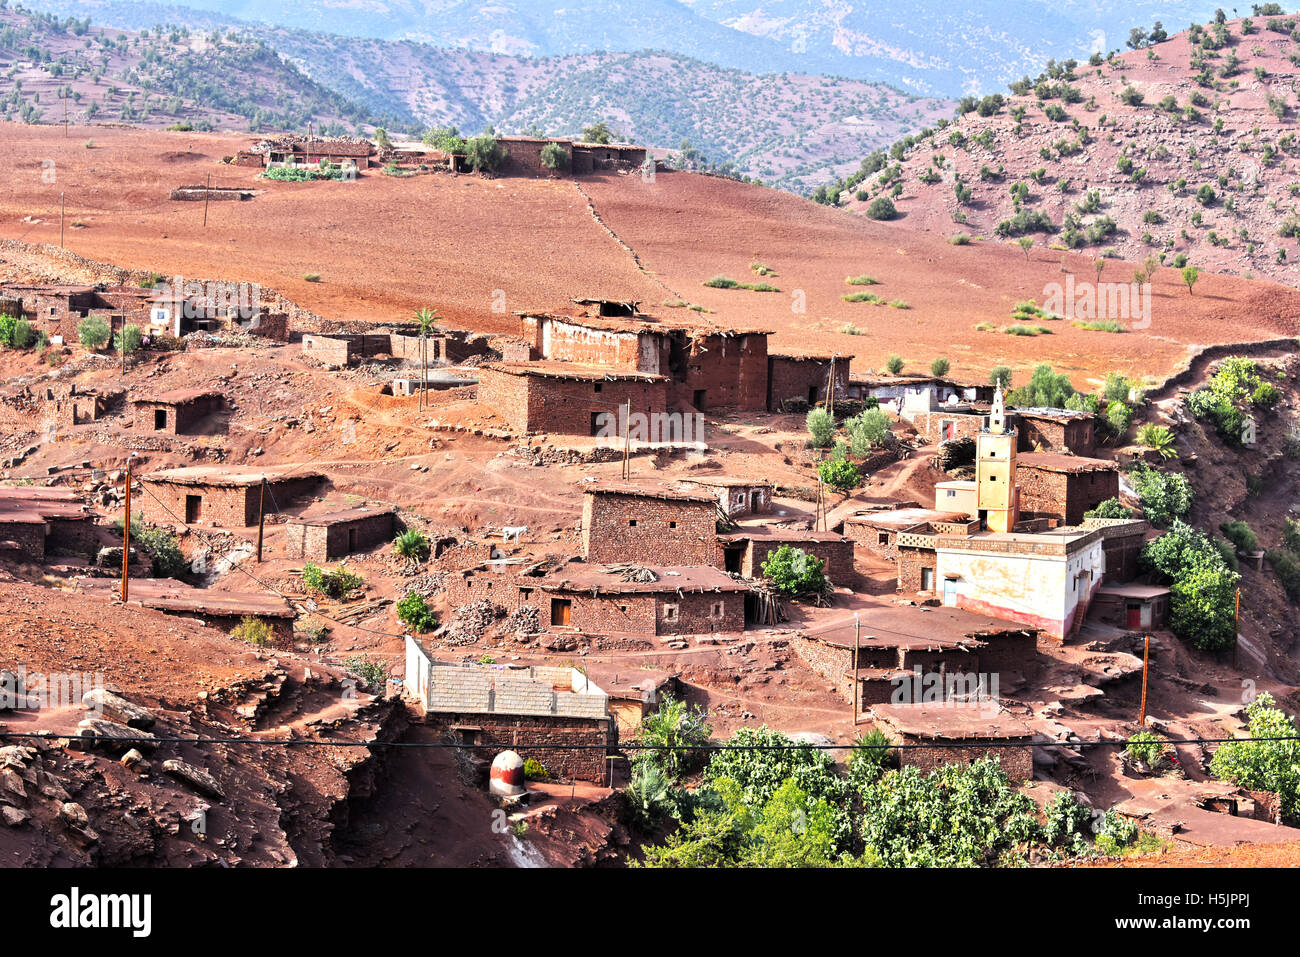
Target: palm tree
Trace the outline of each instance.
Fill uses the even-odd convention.
[[[425,307],[416,311],[415,318],[418,324],[421,340],[421,375],[419,408],[423,409],[426,402],[425,393],[427,386],[427,338],[430,331],[441,318],[437,311]]]

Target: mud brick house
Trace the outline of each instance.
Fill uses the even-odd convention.
[[[622,569],[571,563],[541,581],[543,621],[553,628],[565,627],[593,634],[628,633],[662,636],[744,631],[746,599],[751,587],[710,566],[685,566],[639,565],[636,577],[629,577]]]
[[[672,408],[690,407],[702,412],[713,408],[765,409],[767,405],[769,331],[690,324],[670,324],[640,312],[638,303],[609,300],[577,299],[575,314],[565,315],[521,313],[521,336],[540,359],[614,368],[667,378],[667,405]]]
[[[248,527],[257,525],[259,515],[283,508],[296,499],[315,494],[325,479],[320,473],[293,473],[287,470],[250,471],[216,466],[197,466],[156,471],[141,478],[144,493],[134,500],[147,520],[163,525],[183,524],[222,527]]]
[[[984,417],[973,412],[969,406],[960,406],[949,409],[908,406],[905,401],[899,412],[900,418],[912,425],[920,436],[931,442],[937,443],[965,438],[975,439],[983,426]]]
[[[404,689],[424,710],[426,722],[442,730],[455,743],[473,750],[474,757],[489,762],[502,750],[516,750],[524,760],[535,759],[557,777],[605,784],[608,779],[606,755],[618,746],[618,732],[607,694],[585,675],[573,668],[537,666],[516,667],[437,661],[419,641],[407,635]]]
[[[901,764],[927,772],[936,770],[946,764],[969,764],[991,755],[996,758],[1003,772],[1015,786],[1032,779],[1034,733],[1020,720],[1005,710],[995,710],[982,704],[976,707],[918,704],[877,704],[870,708],[876,726],[896,743],[910,745],[898,751]]]
[[[574,141],[572,145],[572,172],[577,176],[605,170],[629,172],[644,166],[647,161],[648,153],[645,147],[627,144],[608,144],[586,143]]]
[[[306,140],[286,139],[269,145],[265,153],[267,166],[286,164],[291,165],[313,165],[326,162],[342,166],[353,164],[359,169],[368,169],[371,164],[371,157],[377,151],[370,142],[357,142],[346,140]]]
[[[133,579],[129,584],[128,603],[174,615],[196,619],[208,626],[227,632],[238,626],[245,617],[257,618],[271,628],[278,646],[291,646],[296,613],[287,600],[271,592],[228,592],[194,587],[173,579]],[[79,581],[79,589],[84,593],[110,599],[118,599],[120,584],[116,580],[84,578]]]
[[[832,354],[776,353],[768,352],[768,388],[767,407],[769,411],[778,412],[787,400],[800,400],[810,406],[826,400],[833,376],[835,397],[848,398],[849,368],[853,356]]]
[[[43,331],[52,339],[59,339],[68,345],[78,342],[77,325],[92,313],[112,313],[116,308],[99,296],[103,287],[91,285],[31,284],[7,284],[0,288],[0,296],[11,303],[10,310],[16,302],[22,315],[38,330]]]
[[[625,415],[619,411],[630,401],[634,414],[652,415],[665,412],[668,380],[662,375],[564,362],[538,361],[522,363],[488,363],[478,368],[478,402],[489,408],[517,433],[554,433],[572,435],[613,437],[625,434]]]
[[[0,487],[0,558],[43,563],[48,555],[57,552],[85,555],[93,551],[98,542],[93,516],[74,491],[60,488],[33,486]]]
[[[1170,589],[1139,583],[1112,583],[1108,582],[1099,587],[1092,603],[1097,619],[1113,626],[1135,630],[1146,630],[1163,627],[1167,621],[1170,597]]]
[[[1091,456],[1096,450],[1095,416],[1087,412],[1045,408],[1015,408],[1014,413],[1018,435],[1018,447],[1021,452],[1046,451],[1068,453],[1080,456]]]
[[[963,382],[943,377],[919,375],[851,374],[845,398],[865,400],[872,397],[882,404],[890,402],[901,408],[908,393],[933,392],[933,401],[939,405],[951,403],[982,402],[992,401],[994,390],[992,386]]]
[[[978,675],[992,673],[1012,675],[1024,672],[1035,661],[1037,631],[955,608],[911,608],[877,604],[861,611],[861,633],[855,633],[852,621],[837,629],[812,634],[800,632],[791,635],[790,646],[807,666],[833,684],[850,701],[856,681],[861,706],[910,699],[916,676],[938,676],[946,689],[978,685]],[[986,679],[985,688],[996,691]]]
[[[935,524],[967,524],[971,521],[965,512],[943,511],[913,507],[905,507],[860,513],[846,518],[842,527],[844,536],[859,546],[894,562],[897,558],[897,536],[903,532],[923,532],[931,530]]]
[[[1055,520],[1068,525],[1078,525],[1083,522],[1085,513],[1108,499],[1117,497],[1119,493],[1118,465],[1111,461],[1057,453],[1031,453],[1020,453],[1016,459],[1020,497],[1019,506],[1022,515]]]
[[[581,528],[584,558],[593,565],[626,562],[651,565],[714,565],[717,558],[717,522],[719,515],[716,495],[707,492],[650,484],[603,482],[585,485]]]
[[[751,578],[762,578],[762,564],[783,545],[798,549],[824,562],[823,572],[826,578],[838,585],[852,586],[857,580],[854,564],[854,546],[852,541],[840,533],[763,525],[746,525],[737,530],[718,535],[720,558],[718,564],[728,572]]]
[[[286,557],[314,561],[329,561],[374,548],[392,541],[395,533],[396,511],[392,506],[368,506],[340,507],[336,505],[310,509],[285,523]]]
[[[772,511],[773,484],[767,481],[721,476],[694,477],[677,483],[682,488],[711,492],[716,496],[721,514],[730,519],[751,515],[766,514]]]
[[[329,335],[309,334],[302,337],[302,355],[320,362],[328,368],[339,369],[375,355],[391,354],[392,343],[390,334],[348,334],[337,333]],[[431,343],[431,356],[433,347]]]
[[[162,432],[173,435],[193,434],[201,431],[206,419],[225,408],[225,398],[220,392],[202,389],[179,389],[160,393],[130,398],[129,403],[132,409],[133,428],[138,431]]]

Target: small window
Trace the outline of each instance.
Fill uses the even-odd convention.
[[[665,621],[674,622],[678,620],[678,606],[675,604],[665,604],[663,607],[663,618]]]
[[[601,393],[602,391],[603,384],[598,382],[594,384],[594,393]]]
[[[672,530],[673,529],[677,528],[677,522],[675,521],[671,521],[669,522],[669,526]]]
[[[629,527],[636,527],[638,523],[636,519],[630,519],[629,522]]]
[[[889,534],[886,532],[878,532],[878,544],[884,546],[889,545]]]
[[[724,617],[724,603],[720,601],[713,603],[711,609],[711,617],[715,619],[720,619]]]

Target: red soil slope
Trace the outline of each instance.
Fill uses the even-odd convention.
[[[878,367],[895,351],[915,370],[946,354],[956,375],[983,379],[990,365],[1003,362],[1021,369],[1049,360],[1080,381],[1114,369],[1133,374],[1160,374],[1180,364],[1194,345],[1296,334],[1300,329],[1300,293],[1285,287],[1205,274],[1191,296],[1169,269],[1155,279],[1150,329],[1120,334],[1076,330],[1067,322],[1049,323],[1053,334],[1030,339],[974,330],[981,321],[1006,326],[1015,301],[1042,297],[1045,284],[1064,280],[1058,255],[1026,258],[1015,248],[948,245],[942,237],[875,222],[768,189],[690,174],[660,174],[652,184],[624,175],[573,181],[434,175],[397,179],[373,170],[355,183],[278,183],[257,179],[257,170],[221,165],[219,159],[249,142],[239,136],[78,127],[67,137],[48,127],[0,126],[17,159],[10,178],[0,185],[0,237],[58,243],[60,194],[66,194],[66,246],[75,253],[113,264],[195,277],[259,281],[329,318],[388,321],[405,318],[419,305],[433,305],[454,325],[511,332],[515,309],[563,307],[574,294],[638,298],[659,313],[731,325],[756,323],[777,330],[777,346],[830,348],[857,356],[855,368]],[[171,187],[202,181],[211,173],[213,185],[254,187],[261,191],[252,201],[212,203],[204,230],[202,205],[167,200]],[[700,284],[717,273],[752,282],[751,261],[772,266],[780,292],[710,289]],[[870,291],[908,303],[907,310],[843,301],[846,277],[866,273],[881,281]],[[711,308],[711,315],[664,307],[664,301],[678,298]],[[1093,278],[1088,256],[1066,257],[1080,280]],[[1131,276],[1132,267],[1113,261],[1109,276]],[[46,159],[54,160],[55,183],[42,178]],[[794,312],[796,290],[802,292],[807,311]],[[864,334],[839,333],[850,322]]]

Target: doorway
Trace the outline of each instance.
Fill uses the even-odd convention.
[[[1138,629],[1142,627],[1142,613],[1141,604],[1136,602],[1129,602],[1126,606],[1126,627],[1133,629]]]
[[[706,394],[707,390],[700,389],[693,391],[693,404],[698,411],[703,412],[705,409]]]
[[[201,518],[201,508],[202,500],[200,495],[186,495],[185,502],[185,520],[186,524],[194,524]]]
[[[165,409],[154,409],[154,430],[165,430],[167,427],[167,413]]]
[[[571,599],[563,599],[553,598],[551,602],[551,626],[569,626],[571,619]]]
[[[943,594],[943,604],[946,606],[952,606],[956,604],[957,590],[957,579],[953,578],[945,578]]]

